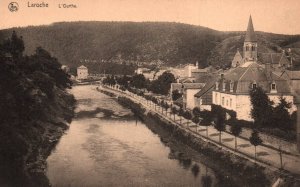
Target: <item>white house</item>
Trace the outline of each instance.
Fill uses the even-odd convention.
[[[272,62],[265,62],[265,65],[258,63],[257,56],[257,43],[256,36],[254,31],[251,17],[250,17],[246,34],[245,39],[243,51],[243,63],[225,74],[222,74],[220,78],[215,82],[215,88],[212,92],[212,102],[213,104],[222,106],[224,108],[235,111],[237,114],[237,119],[241,119],[251,121],[252,119],[250,114],[252,105],[251,104],[249,90],[259,86],[264,89],[270,100],[277,104],[279,101],[279,97],[281,96],[285,98],[287,102],[293,103],[293,97],[288,80],[287,80],[280,76],[276,75],[273,71],[272,66]],[[290,113],[296,110],[295,105],[295,106],[290,109]]]
[[[77,70],[77,79],[80,79],[78,80],[83,79],[87,79],[88,77],[88,68],[82,65],[78,67]]]

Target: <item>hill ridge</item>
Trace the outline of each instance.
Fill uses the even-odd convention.
[[[76,21],[74,22],[56,22],[50,25],[22,27],[0,30],[0,40],[7,38],[11,35],[13,29],[17,31],[18,35],[22,35],[26,44],[26,54],[33,54],[36,47],[42,46],[57,58],[63,64],[74,67],[84,64],[100,71],[101,67],[96,67],[103,62],[107,62],[115,64],[137,64],[137,62],[146,64],[160,62],[168,66],[175,66],[179,64],[195,63],[197,60],[202,68],[211,65],[222,67],[229,66],[238,47],[241,52],[245,31],[219,31],[206,27],[182,23],[170,22],[151,22],[85,21]],[[288,35],[269,33],[259,31],[256,32],[258,39],[258,48],[259,52],[279,52],[283,49],[292,46],[295,52],[296,62],[300,61],[300,51],[297,44],[300,40],[300,35]],[[90,61],[94,61],[94,65],[89,65]]]

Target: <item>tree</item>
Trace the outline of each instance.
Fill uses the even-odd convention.
[[[13,31],[10,39],[7,39],[3,44],[3,50],[11,54],[14,60],[18,59],[23,56],[22,55],[24,50],[25,49],[23,40],[22,36],[20,37],[18,37],[15,31]]]
[[[235,150],[237,150],[237,136],[239,136],[242,131],[242,129],[240,125],[232,125],[230,129],[231,133],[235,136]]]
[[[158,94],[167,95],[169,92],[171,85],[171,83],[175,82],[175,77],[172,73],[168,72],[164,72],[163,74],[159,76],[157,80],[152,81],[149,89],[153,92]]]
[[[141,89],[141,88],[145,88],[146,84],[146,79],[143,74],[136,74],[132,77],[131,84],[133,87]]]
[[[162,110],[161,111],[163,115],[164,104],[165,104],[163,100],[161,100],[160,105]]]
[[[197,133],[197,128],[200,121],[199,117],[195,116],[192,118],[192,122],[196,124],[196,131]]]
[[[175,120],[175,116],[177,113],[177,109],[174,105],[171,109],[171,111],[174,116],[174,122]]]
[[[272,103],[262,88],[258,86],[259,87],[254,88],[250,90],[250,99],[252,106],[251,111],[251,115],[254,120],[254,123],[256,127],[271,126],[272,122]]]
[[[208,138],[208,126],[212,125],[211,124],[212,119],[212,115],[210,111],[205,110],[201,112],[203,118],[200,122],[199,125],[204,126],[206,126],[206,135]]]
[[[112,86],[116,84],[116,81],[114,76],[112,74],[111,76],[107,76],[103,81],[103,84],[106,84]],[[132,92],[133,90],[132,89],[128,89],[128,91]]]
[[[165,111],[166,109],[166,114],[167,116],[167,112],[170,107],[170,106],[166,101],[164,104]]]
[[[200,166],[199,168],[198,164],[194,164],[192,168],[191,167],[192,174],[193,172],[194,177],[197,177],[200,171]]]
[[[185,111],[183,116],[186,120],[187,118],[187,127],[189,127],[189,122],[192,118],[192,114],[187,110],[188,111]]]
[[[69,77],[65,72],[61,70],[61,64],[46,51],[40,48],[32,55],[23,57],[24,44],[21,36],[20,39],[14,31],[11,38],[6,40],[5,44],[0,44],[0,60],[1,64],[0,73],[0,133],[1,167],[0,171],[1,179],[7,180],[1,174],[5,173],[8,176],[15,176],[22,181],[29,176],[17,176],[21,173],[28,173],[29,169],[24,164],[24,155],[29,155],[31,162],[39,159],[38,157],[40,150],[47,150],[52,147],[48,145],[41,145],[41,140],[45,139],[45,129],[50,128],[49,137],[58,131],[60,132],[66,130],[68,126],[63,121],[71,122],[75,101],[74,97],[67,92],[66,88],[71,85]],[[16,185],[10,185],[4,181],[8,186],[19,186],[22,184]],[[57,119],[62,122],[57,123]]]
[[[124,76],[117,78],[117,80],[118,84],[119,84],[125,87],[126,88],[128,88],[128,84],[132,81],[132,78],[128,76],[124,75]]]
[[[200,108],[198,107],[194,107],[196,108],[193,108],[192,112],[194,116],[199,117],[200,117],[201,113]]]
[[[262,140],[259,136],[259,135],[257,130],[253,130],[253,131],[249,139],[250,143],[255,147],[255,161],[256,159],[256,146],[261,145],[263,141]]]
[[[176,89],[177,90],[173,90],[172,93],[172,100],[175,101],[180,98],[182,97],[182,93],[181,93]]]
[[[182,116],[184,115],[184,111],[182,107],[181,106],[178,112],[178,116],[180,117],[180,126],[182,123]]]
[[[221,134],[223,130],[224,132],[226,127],[225,124],[225,115],[221,113],[217,114],[217,115],[215,119],[215,129],[219,131],[219,143],[221,143]]]
[[[289,103],[284,99],[286,98],[280,97],[279,100],[280,101],[278,105],[274,107],[272,119],[272,125],[277,128],[281,129],[285,131],[291,130],[293,127],[292,119],[288,111],[291,107],[291,103]]]
[[[152,101],[154,104],[155,110],[156,112],[156,106],[158,103],[158,102],[157,98],[153,97],[152,96]]]

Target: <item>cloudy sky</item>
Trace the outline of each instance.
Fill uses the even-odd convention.
[[[145,21],[159,21],[178,22],[203,26],[222,31],[242,31],[246,29],[250,13],[253,19],[255,30],[269,32],[287,34],[300,34],[300,0],[0,0],[0,27],[1,29],[19,26],[38,25],[50,24],[54,22],[67,21],[88,21],[92,20],[101,21],[134,21],[138,22]],[[36,8],[28,7],[28,3],[40,3],[42,2],[50,4],[48,8]],[[13,1],[19,3],[19,10],[15,12],[10,12],[8,8],[8,4]],[[63,9],[58,6],[63,3],[68,4],[75,4],[78,8],[73,8]]]

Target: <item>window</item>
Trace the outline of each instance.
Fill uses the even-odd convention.
[[[250,50],[249,49],[248,44],[246,47],[246,51]]]
[[[257,84],[255,83],[252,84],[252,89],[253,89],[257,88]]]
[[[232,107],[232,99],[230,97],[230,107]]]
[[[276,87],[276,83],[273,81],[271,85],[271,91],[269,92],[273,93],[277,93]]]
[[[218,103],[218,95],[219,94],[215,93],[215,101],[217,105]]]
[[[255,51],[255,46],[252,46],[252,51]]]
[[[224,97],[222,97],[222,106],[224,106]]]
[[[234,82],[232,80],[230,83],[230,92],[234,92],[233,91]]]
[[[219,82],[216,82],[216,90],[220,89],[218,88],[219,86]]]
[[[228,100],[226,100],[226,106],[228,106]]]

